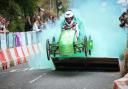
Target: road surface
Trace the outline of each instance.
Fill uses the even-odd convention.
[[[34,69],[28,67],[27,64],[21,64],[21,65],[11,68],[7,70],[3,71],[0,72],[0,89],[112,89],[113,83],[114,80],[120,78],[120,76],[119,72],[97,72],[79,71],[62,71],[44,70],[40,69],[36,70],[32,70]]]

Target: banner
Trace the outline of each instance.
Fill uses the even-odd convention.
[[[2,33],[0,33],[0,49],[6,49],[7,48],[7,44],[6,39],[6,37],[7,39],[6,34]]]
[[[11,33],[7,34],[7,48],[13,48],[15,45],[15,39],[14,41],[15,37],[15,34],[14,34],[10,32]]]
[[[26,39],[27,41],[25,32],[21,32],[20,35],[21,33],[21,45],[24,46],[22,45],[27,45]]]
[[[21,36],[20,32],[16,32],[15,35],[15,46],[17,47],[21,46]]]
[[[32,44],[36,44],[38,42],[37,39],[36,32],[34,31],[31,32],[32,38]]]
[[[38,32],[36,32],[37,42],[38,43],[42,42],[44,40],[42,40],[44,36],[42,31]]]
[[[27,40],[27,45],[30,45],[32,43],[31,32],[26,32]]]

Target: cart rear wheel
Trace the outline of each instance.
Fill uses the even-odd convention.
[[[87,56],[87,38],[88,37],[84,36],[84,51],[86,58]]]
[[[52,39],[53,44],[54,43],[56,42],[55,37],[52,38]]]

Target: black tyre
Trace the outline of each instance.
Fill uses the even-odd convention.
[[[89,36],[88,43],[88,51],[89,55],[91,55],[91,51],[93,43],[91,37],[92,36]]]
[[[89,50],[89,55],[91,55],[91,50]]]
[[[56,40],[55,41],[55,37],[54,38],[53,36],[52,41],[54,44]]]
[[[88,37],[84,36],[84,45],[83,46],[85,55],[87,58],[87,38]]]
[[[47,39],[46,42],[46,49],[47,55],[47,59],[50,60],[50,46],[49,39]]]

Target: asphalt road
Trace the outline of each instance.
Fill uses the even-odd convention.
[[[42,70],[33,70],[26,65],[28,64],[25,64],[3,71],[0,72],[0,89],[112,89],[113,83],[114,80],[120,78],[120,76],[119,72],[96,72],[78,71],[60,71]]]

